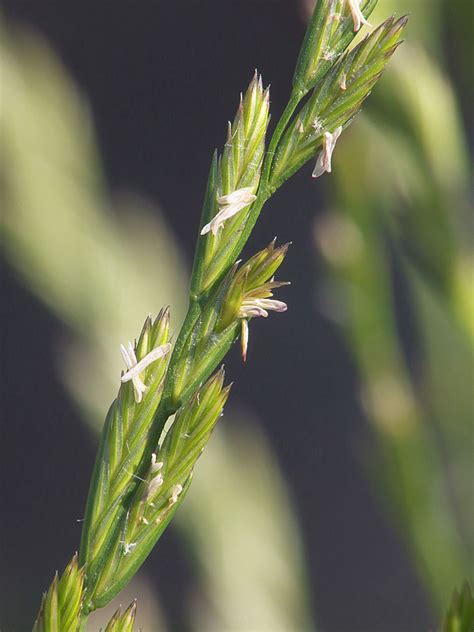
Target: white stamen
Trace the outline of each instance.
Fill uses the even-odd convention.
[[[370,27],[371,25],[365,18],[360,8],[360,0],[348,0],[349,7],[352,17],[354,24],[354,31],[358,32],[362,24]]]
[[[269,316],[267,310],[271,311],[282,312],[287,310],[287,306],[284,302],[272,299],[263,299],[251,298],[253,299],[243,300],[240,312],[241,317],[245,318],[256,317],[260,316],[265,317]]]
[[[341,89],[345,91],[347,88],[347,77],[345,73],[344,73],[341,78],[340,84],[339,85]]]
[[[252,195],[252,189],[248,187],[236,190],[229,194],[217,197],[217,202],[219,206],[225,206],[242,202],[247,202],[249,197],[256,197]]]
[[[125,346],[121,344],[120,346],[123,359],[126,365],[127,369],[130,369],[136,361],[135,353],[133,352],[132,358],[129,353],[129,352]]]
[[[220,209],[219,211],[211,221],[202,228],[201,235],[204,235],[210,232],[217,234],[219,228],[226,220],[235,215],[255,201],[256,196],[250,192],[253,190],[250,188],[241,188],[229,194],[217,197],[217,202]]]
[[[161,486],[162,486],[163,482],[163,478],[161,474],[158,474],[157,476],[152,479],[148,485],[146,496],[146,500],[147,500],[152,497]]]
[[[151,351],[141,360],[137,363],[136,353],[130,341],[127,348],[121,345],[121,353],[128,370],[121,376],[121,382],[124,383],[131,380],[133,384],[135,400],[139,404],[142,400],[142,396],[147,388],[139,376],[150,364],[163,357],[169,353],[171,349],[171,344],[167,343],[157,347]]]
[[[143,359],[136,363],[122,376],[121,381],[124,382],[128,381],[132,379],[139,374],[152,363],[168,354],[171,349],[171,343],[167,343],[158,347],[157,347],[148,353]]]
[[[331,165],[332,155],[337,141],[342,131],[342,126],[339,126],[333,133],[327,132],[324,133],[323,144],[323,148],[318,156],[316,164],[312,174],[313,179],[319,177],[326,172],[331,172]]]
[[[304,127],[302,122],[301,119],[298,119],[296,126],[297,131],[301,134],[304,133]]]
[[[243,361],[245,362],[247,357],[249,330],[248,323],[247,319],[241,319],[241,352]]]
[[[157,462],[157,457],[156,453],[152,453],[151,466],[152,472],[155,472],[161,470],[164,464],[163,462]]]
[[[175,484],[171,490],[171,497],[169,498],[169,502],[170,504],[174,504],[177,502],[178,498],[181,493],[183,488],[180,484]]]

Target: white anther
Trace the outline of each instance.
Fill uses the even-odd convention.
[[[349,7],[352,17],[354,24],[354,32],[358,32],[362,24],[368,26],[372,26],[365,18],[360,8],[360,0],[348,0]]]
[[[220,210],[211,221],[202,228],[201,235],[204,235],[211,231],[215,236],[225,221],[233,216],[251,204],[256,200],[256,196],[252,192],[252,188],[245,187],[234,191],[232,193],[217,197],[217,203]]]
[[[156,472],[161,470],[163,467],[164,463],[161,461],[157,462],[157,457],[156,453],[152,453],[151,464],[151,468],[152,472]]]
[[[327,132],[324,133],[323,144],[322,150],[318,156],[316,164],[312,174],[312,177],[316,178],[321,176],[324,172],[331,172],[331,165],[332,155],[337,141],[342,131],[342,126],[339,126],[333,133]]]
[[[157,347],[151,351],[143,358],[139,362],[137,359],[135,349],[129,341],[127,349],[124,345],[121,345],[122,356],[128,370],[122,375],[121,380],[124,383],[131,380],[133,384],[135,400],[138,404],[142,401],[142,397],[147,388],[140,378],[140,374],[152,363],[168,354],[171,349],[171,344],[167,343]]]
[[[268,317],[268,311],[283,312],[287,310],[287,306],[284,302],[272,299],[265,299],[251,298],[243,301],[240,310],[240,315],[242,318],[259,317]]]
[[[171,504],[175,504],[178,500],[178,498],[181,493],[183,489],[181,485],[177,484],[172,487],[171,491],[171,495],[169,499],[169,503]]]
[[[249,332],[248,322],[245,318],[241,320],[241,353],[243,361],[245,362],[247,357],[248,344]]]

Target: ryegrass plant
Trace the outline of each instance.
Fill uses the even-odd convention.
[[[265,143],[269,119],[269,94],[257,72],[241,100],[234,122],[229,125],[227,140],[221,156],[214,154],[207,186],[190,285],[189,309],[175,342],[171,342],[169,309],[162,310],[156,319],[147,318],[137,341],[121,348],[127,370],[122,374],[119,394],[109,410],[102,435],[87,502],[79,558],[75,556],[59,581],[56,576],[42,603],[34,630],[84,629],[90,612],[107,604],[133,577],[180,506],[191,483],[194,467],[222,411],[231,387],[225,387],[223,368],[214,373],[240,334],[244,361],[246,359],[250,319],[268,316],[268,311],[286,311],[286,304],[273,298],[273,290],[285,284],[273,279],[286,254],[287,246],[276,246],[275,240],[241,266],[238,260],[265,203],[283,182],[312,158],[317,158],[313,178],[331,171],[331,159],[337,139],[356,115],[398,45],[406,19],[388,19],[348,53],[347,47],[374,7],[376,0],[319,0],[300,53],[288,104],[275,128],[267,148]],[[115,613],[107,630],[131,630],[135,611],[134,604],[123,614]]]
[[[102,171],[89,114],[65,69],[41,37],[1,25],[0,68],[6,83],[4,116],[0,120],[7,159],[2,164],[2,215],[0,220],[5,256],[21,282],[68,331],[68,342],[56,356],[58,376],[81,413],[79,417],[95,435],[101,435],[104,407],[115,395],[120,353],[115,341],[127,339],[151,304],[173,304],[173,321],[184,318],[188,279],[173,233],[167,229],[159,210],[132,193],[111,199],[106,186],[97,186],[97,177]],[[260,630],[314,629],[309,612],[308,585],[298,523],[283,473],[274,459],[266,437],[259,429],[260,420],[247,409],[239,413],[234,409],[226,410],[227,423],[222,425],[193,480],[193,489],[173,521],[173,528],[193,560],[194,576],[200,592],[191,599],[183,594],[189,630],[246,628],[251,613],[252,624]],[[150,584],[151,564],[145,564],[121,593],[105,607],[93,612],[86,626],[92,630],[104,629],[117,607],[141,595],[135,623],[145,630],[166,628],[166,618],[160,614],[160,597]],[[38,593],[21,579],[21,586],[11,580],[3,593],[5,629],[29,629],[27,600]],[[35,585],[34,567],[28,566],[27,580]],[[22,607],[11,598],[22,591]],[[57,515],[59,522],[68,522],[64,515]],[[143,269],[154,270],[152,275],[143,275]],[[87,259],[76,254],[87,250]],[[217,541],[221,555],[215,556]]]

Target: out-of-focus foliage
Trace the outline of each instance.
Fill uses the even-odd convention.
[[[197,539],[196,551],[203,574],[203,589],[207,599],[196,599],[192,605],[195,630],[256,630],[264,632],[281,632],[285,630],[313,630],[306,609],[304,588],[307,584],[298,540],[293,537],[298,530],[289,500],[282,495],[280,490],[284,483],[273,456],[255,421],[239,415],[232,418],[232,424],[224,417],[226,433],[212,438],[218,449],[208,450],[207,458],[201,460],[193,485],[198,487],[199,493],[189,495],[182,508],[184,525],[191,540]],[[202,498],[206,498],[206,513],[198,508]],[[284,516],[284,520],[275,525],[276,516]],[[237,542],[239,546],[229,547],[227,542]]]
[[[445,617],[443,624],[443,632],[471,632],[474,628],[474,600],[469,582],[465,582],[460,592],[455,589],[451,603]]]
[[[321,298],[322,309],[340,323],[359,367],[362,399],[378,439],[378,453],[371,458],[370,476],[400,529],[435,606],[442,612],[453,586],[472,573],[474,546],[474,494],[472,485],[473,403],[471,383],[473,363],[473,337],[472,250],[468,240],[468,191],[469,165],[460,116],[452,83],[431,52],[440,47],[440,4],[434,1],[415,6],[405,44],[393,61],[390,78],[376,92],[370,116],[361,118],[335,152],[332,211],[316,221],[316,241],[328,267],[331,281],[329,289]],[[402,295],[412,311],[410,324],[400,318],[396,307]],[[408,336],[416,339],[416,353],[404,346]],[[392,1],[394,12],[407,9],[403,0]]]
[[[162,305],[171,304],[175,324],[183,315],[186,275],[177,244],[159,212],[138,198],[126,195],[111,201],[103,181],[92,128],[84,102],[51,52],[37,36],[1,29],[0,66],[4,99],[1,125],[3,160],[1,167],[2,239],[6,259],[25,284],[66,324],[74,339],[59,355],[60,373],[92,429],[99,432],[107,408],[117,388],[121,365],[119,343],[132,337],[148,312],[156,313]],[[309,619],[298,531],[284,484],[263,437],[255,433],[250,443],[245,421],[239,421],[238,428],[233,427],[230,441],[224,428],[212,439],[208,459],[197,466],[193,491],[187,497],[189,508],[177,516],[202,571],[203,581],[192,604],[198,615],[189,623],[197,631],[202,617],[216,630],[224,614],[226,625],[238,627],[244,612],[257,619],[260,631],[291,630]],[[144,629],[166,629],[146,587],[148,619],[142,616],[139,604],[136,624]],[[118,604],[117,599],[106,610],[90,616],[90,630],[106,624]],[[232,530],[226,520],[213,521],[211,515],[232,516]],[[133,595],[130,586],[120,598],[130,601]],[[143,574],[134,587],[142,595]],[[241,461],[241,448],[247,449],[244,470]],[[219,559],[211,544],[219,543]],[[212,531],[212,538],[204,537],[205,529]],[[218,609],[213,600],[219,595]]]

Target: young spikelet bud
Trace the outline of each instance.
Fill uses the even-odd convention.
[[[114,597],[144,561],[180,505],[191,482],[194,467],[209,439],[213,429],[222,412],[230,390],[230,386],[224,387],[224,372],[222,368],[200,388],[177,413],[171,426],[162,438],[156,452],[152,457],[147,474],[135,492],[120,538],[110,554],[110,563],[106,564],[96,585],[92,600],[94,607],[100,607]]]
[[[214,158],[209,179],[200,232],[201,236],[196,261],[200,261],[200,269],[194,270],[191,291],[198,294],[206,290],[221,273],[228,263],[228,255],[239,234],[239,230],[245,223],[257,193],[265,148],[265,137],[269,119],[269,89],[264,90],[261,77],[256,72],[243,98],[241,94],[240,104],[233,123],[229,122],[226,141],[222,156],[218,159]]]
[[[474,628],[474,597],[469,582],[465,580],[462,590],[459,592],[455,590],[448,610],[445,616],[443,623],[442,632],[471,632]]]
[[[83,595],[84,570],[79,568],[77,554],[75,554],[59,580],[57,572],[49,589],[43,598],[38,616],[32,632],[60,632],[64,630],[76,631],[78,627]]]
[[[377,0],[317,0],[313,14],[308,26],[303,44],[298,59],[293,79],[294,88],[304,94],[316,85],[324,76],[333,64],[345,50],[352,40],[362,24],[368,24],[366,20],[369,16],[377,3]]]
[[[122,373],[120,390],[108,413],[94,470],[92,488],[94,492],[89,495],[83,528],[80,556],[81,565],[85,563],[88,577],[88,585],[92,585],[96,567],[108,545],[119,508],[119,502],[133,478],[133,473],[141,461],[145,447],[145,441],[161,398],[164,378],[170,356],[169,329],[170,320],[169,309],[162,309],[154,322],[149,316],[146,320],[138,340],[135,344],[129,343],[121,348],[126,370]]]
[[[406,16],[397,21],[392,17],[381,25],[358,45],[338,60],[315,88],[309,99],[285,133],[278,147],[271,173],[271,188],[276,189],[306,162],[314,157],[320,149],[313,177],[317,177],[326,171],[331,171],[331,157],[337,139],[341,132],[352,120],[378,80],[390,58],[400,43],[400,37],[407,20]]]
[[[137,602],[135,599],[126,610],[122,614],[120,606],[116,611],[105,628],[105,632],[133,632],[133,628],[135,620],[137,607]]]

